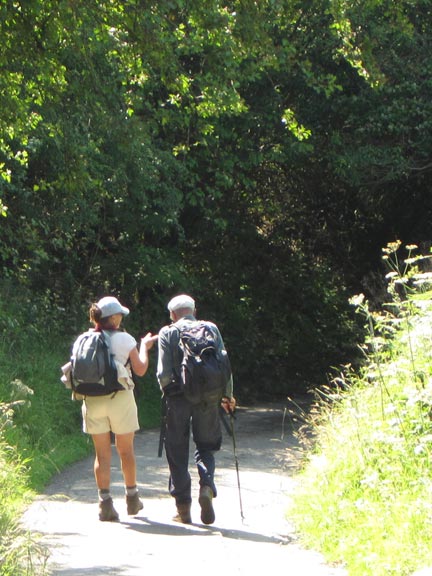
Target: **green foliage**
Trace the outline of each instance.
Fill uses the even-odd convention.
[[[253,230],[239,227],[228,234],[214,232],[206,239],[201,229],[202,242],[192,254],[192,263],[199,260],[201,269],[191,268],[197,283],[196,290],[201,296],[198,302],[198,314],[204,317],[216,318],[221,330],[234,367],[236,393],[241,401],[248,402],[251,398],[284,396],[288,393],[298,392],[323,383],[324,375],[331,365],[336,365],[348,358],[354,363],[357,354],[351,343],[358,328],[351,310],[343,300],[333,274],[319,263],[311,264],[292,246],[287,244],[282,237],[272,234],[271,246]],[[200,251],[206,248],[205,258]],[[235,252],[234,260],[228,257]],[[336,316],[339,324],[333,323]]]
[[[72,334],[79,328],[89,302],[108,292],[117,294],[136,311],[136,331],[148,326],[154,331],[167,320],[163,307],[174,292],[192,290],[206,315],[222,323],[234,354],[238,385],[251,393],[250,373],[258,374],[257,390],[285,392],[306,382],[322,382],[327,366],[350,360],[356,327],[346,303],[346,293],[366,289],[366,280],[379,264],[379,246],[396,236],[428,241],[432,206],[429,181],[431,140],[429,91],[431,70],[425,47],[430,44],[430,11],[425,0],[395,2],[376,0],[360,3],[349,0],[264,1],[223,3],[216,0],[191,3],[167,0],[151,4],[136,2],[14,2],[7,0],[0,7],[2,115],[0,122],[0,270],[3,278],[32,290],[38,302],[63,319],[66,315]],[[268,293],[278,296],[262,307]]]
[[[316,427],[315,450],[300,477],[291,512],[307,543],[315,549],[319,548],[330,560],[344,563],[350,576],[383,575],[391,574],[410,575],[416,570],[430,566],[432,526],[430,520],[430,492],[432,485],[430,465],[432,423],[431,351],[432,335],[430,328],[432,311],[430,272],[425,271],[432,256],[411,256],[415,246],[408,247],[408,259],[400,260],[397,243],[388,244],[384,255],[391,269],[388,275],[390,300],[381,312],[372,312],[363,296],[353,297],[352,302],[365,319],[368,337],[364,346],[365,362],[361,371],[346,370],[323,395],[325,402],[320,402],[316,418],[308,422]]]

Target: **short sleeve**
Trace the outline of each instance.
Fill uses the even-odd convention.
[[[130,353],[137,345],[135,338],[126,332],[116,332],[111,335],[111,350],[116,360],[124,365],[128,361]]]

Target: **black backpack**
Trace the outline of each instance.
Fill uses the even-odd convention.
[[[195,404],[202,402],[217,402],[226,394],[226,387],[231,375],[231,368],[228,356],[225,350],[218,350],[216,334],[206,322],[199,321],[191,326],[178,329],[180,334],[179,346],[183,353],[183,358],[181,364],[181,384],[185,397],[191,402]]]
[[[110,349],[108,333],[90,330],[80,335],[76,340],[73,347],[74,352],[71,358],[71,382],[73,391],[84,396],[98,396],[111,394],[119,390],[124,390],[124,388],[118,381],[118,377],[117,370],[113,355]]]

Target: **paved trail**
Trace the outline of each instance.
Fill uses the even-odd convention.
[[[144,508],[136,517],[127,517],[118,458],[114,453],[112,490],[116,508],[120,515],[120,523],[102,523],[98,521],[92,457],[73,465],[56,477],[46,491],[30,507],[24,516],[24,522],[32,530],[41,534],[51,553],[49,563],[55,576],[136,576],[183,575],[204,572],[206,576],[263,574],[269,569],[274,574],[286,573],[292,576],[347,576],[343,569],[326,565],[319,554],[302,549],[296,541],[294,532],[285,515],[290,495],[295,488],[294,474],[298,461],[298,445],[287,426],[283,426],[284,405],[269,404],[238,409],[235,425],[244,521],[240,515],[239,493],[231,438],[224,432],[224,445],[217,457],[217,475],[218,497],[213,501],[217,519],[212,526],[202,526],[197,498],[198,488],[196,470],[191,466],[194,485],[191,526],[173,522],[174,504],[167,492],[168,472],[165,457],[157,458],[158,430],[139,432],[136,437],[138,477]]]

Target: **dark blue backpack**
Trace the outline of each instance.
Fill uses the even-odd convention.
[[[180,337],[179,345],[183,355],[181,366],[181,387],[186,398],[194,404],[202,402],[217,402],[225,395],[227,383],[231,377],[231,368],[228,356],[225,350],[220,350],[217,341],[217,336],[208,323],[199,321],[193,325],[179,329]]]

